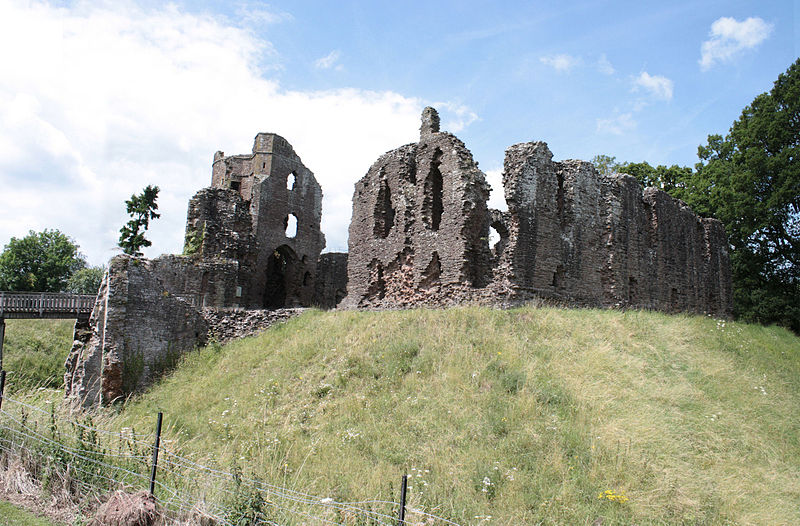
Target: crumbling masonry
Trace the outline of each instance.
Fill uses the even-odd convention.
[[[206,342],[209,335],[219,339],[238,332],[230,327],[232,320],[240,318],[239,309],[254,310],[237,327],[261,328],[291,312],[280,309],[315,305],[331,309],[344,294],[342,280],[331,272],[346,267],[346,254],[327,254],[318,266],[325,240],[320,228],[322,192],[312,172],[305,167],[288,142],[277,134],[261,133],[256,136],[252,154],[225,157],[221,151],[214,154],[212,186],[199,191],[189,202],[184,255],[167,255],[151,260],[121,256],[111,259],[88,327],[76,329],[75,341],[66,365],[66,394],[74,403],[89,407],[119,399],[141,389],[174,365],[182,353]],[[320,270],[327,282],[317,279]]]
[[[88,327],[79,327],[67,362],[66,397],[87,408],[119,399],[145,387],[173,366],[181,354],[213,337],[229,339],[294,314],[290,307],[401,308],[476,303],[509,307],[539,297],[570,305],[645,308],[671,312],[684,311],[728,317],[732,308],[730,266],[725,233],[720,221],[698,218],[684,203],[655,188],[642,189],[635,179],[625,174],[599,175],[590,163],[579,161],[554,162],[545,142],[515,144],[507,149],[502,177],[508,211],[488,210],[489,186],[465,145],[453,135],[439,130],[439,116],[433,108],[424,109],[419,142],[385,153],[355,186],[348,254],[319,254],[326,243],[320,230],[322,193],[319,185],[286,140],[276,134],[258,133],[251,155],[214,154],[212,186],[199,191],[189,202],[184,253],[149,260],[121,255],[111,260]],[[499,239],[490,247],[490,228]]]
[[[719,220],[698,218],[684,203],[655,188],[642,189],[634,178],[623,174],[600,176],[590,163],[581,161],[554,162],[545,142],[519,143],[506,150],[503,181],[508,211],[487,210],[488,184],[463,143],[451,134],[439,130],[439,117],[431,107],[423,112],[420,141],[383,154],[356,185],[349,236],[348,295],[342,305],[352,308],[440,306],[471,302],[509,306],[536,297],[553,299],[571,305],[645,308],[673,312],[682,311],[727,316],[731,313],[731,282],[726,236]],[[488,242],[490,227],[500,236],[493,248]]]

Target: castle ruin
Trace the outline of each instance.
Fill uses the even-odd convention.
[[[246,308],[254,313],[247,318],[244,329],[263,328],[276,318],[286,317],[276,309],[315,306],[331,309],[344,294],[344,284],[331,272],[346,267],[346,254],[327,254],[319,260],[326,241],[320,229],[322,191],[312,172],[306,168],[289,143],[277,134],[261,133],[256,136],[251,154],[226,156],[220,151],[214,155],[211,187],[200,190],[189,202],[183,255],[165,255],[151,260],[121,255],[111,259],[88,326],[76,328],[75,340],[66,365],[66,396],[76,404],[90,407],[122,398],[145,387],[175,364],[182,353],[205,343],[210,336],[219,338],[226,321],[238,316],[237,312]],[[327,281],[318,279],[318,271]]]
[[[489,186],[463,143],[450,133],[439,131],[439,118],[433,108],[424,109],[419,142],[383,154],[356,185],[349,236],[348,295],[342,305],[351,308],[442,306],[468,302],[496,305],[513,305],[535,298],[550,298],[560,303],[583,306],[644,308],[673,312],[683,311],[729,317],[732,307],[730,268],[724,227],[718,220],[698,218],[685,203],[656,188],[642,189],[636,179],[625,174],[599,175],[591,163],[580,161],[554,162],[545,142],[513,144],[506,152],[502,178],[508,211],[487,209]],[[496,244],[489,246],[490,227],[500,236]]]
[[[220,151],[214,155],[211,187],[200,190],[189,202],[183,255],[168,255],[150,260],[126,256],[111,259],[88,327],[76,327],[75,341],[66,365],[66,396],[76,405],[90,407],[120,399],[147,386],[176,363],[179,356],[215,336],[243,334],[289,315],[286,307],[396,308],[441,307],[469,302],[497,306],[514,306],[539,297],[565,305],[639,308],[729,317],[732,310],[730,261],[724,228],[718,220],[698,218],[686,204],[655,188],[642,189],[636,179],[624,174],[600,175],[588,161],[554,161],[545,142],[520,143],[507,148],[502,179],[508,211],[487,208],[490,188],[468,149],[456,136],[440,130],[439,117],[434,108],[424,108],[419,142],[402,146],[381,156],[355,186],[348,253],[319,254],[326,244],[320,228],[322,191],[312,172],[305,167],[289,143],[277,134],[258,133],[251,154],[226,156]],[[490,228],[499,239],[490,247]],[[231,331],[231,323],[245,326]]]

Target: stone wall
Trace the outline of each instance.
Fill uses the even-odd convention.
[[[225,343],[240,338],[252,335],[267,329],[277,323],[283,322],[302,313],[305,309],[301,308],[266,310],[247,310],[215,309],[202,309],[201,313],[208,326],[209,339],[221,343]]]
[[[315,283],[315,292],[313,306],[326,309],[333,309],[343,300],[347,292],[347,267],[348,253],[326,253],[321,254],[317,266],[317,273]]]
[[[76,339],[67,361],[67,372],[65,376],[65,396],[76,405],[91,407],[121,399],[147,385],[173,367],[182,353],[204,343],[207,333],[207,324],[199,312],[189,304],[171,294],[159,280],[150,261],[128,256],[117,256],[111,260],[90,319],[91,333],[86,337]]]
[[[461,141],[438,129],[438,117],[432,108],[424,109],[420,141],[383,154],[356,185],[349,242],[348,295],[341,306],[392,308],[425,305],[441,306],[470,301],[504,306],[542,297],[573,305],[656,309],[671,312],[682,311],[730,316],[732,308],[729,259],[724,229],[718,220],[698,218],[684,203],[655,188],[642,189],[634,178],[623,174],[600,176],[588,161],[555,162],[545,142],[515,144],[506,151],[503,182],[508,211],[487,210],[488,189],[482,173]],[[501,239],[492,247],[488,246],[489,226],[495,230]]]
[[[118,255],[110,261],[87,327],[77,325],[73,345],[66,363],[65,396],[73,406],[89,408],[114,402],[142,390],[173,368],[183,354],[205,344],[209,338],[222,342],[254,334],[300,313],[302,309],[254,310],[203,307],[175,294],[172,286],[182,286],[183,282],[174,280],[173,270],[189,268],[184,257],[166,256],[153,260]]]
[[[655,188],[642,189],[634,177],[622,174],[600,176],[589,162],[577,161],[554,162],[546,144],[539,142],[514,145],[506,151],[503,179],[508,209],[504,226],[508,232],[496,274],[518,298],[533,295],[555,298],[580,305],[647,308],[673,312],[683,311],[728,316],[731,311],[730,271],[724,228],[718,220],[698,218],[686,204]]]

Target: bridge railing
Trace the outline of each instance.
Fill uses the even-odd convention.
[[[0,318],[7,317],[50,317],[62,315],[88,316],[91,312],[95,302],[95,295],[84,295],[60,293],[21,293],[0,291]]]

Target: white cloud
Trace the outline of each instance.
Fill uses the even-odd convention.
[[[485,172],[487,182],[488,182],[491,188],[489,199],[487,204],[489,208],[497,209],[505,212],[508,208],[506,200],[505,201],[504,187],[502,183],[502,168],[496,168]]]
[[[337,50],[333,50],[327,55],[318,59],[314,63],[314,67],[318,69],[329,69],[334,68],[339,71],[343,69],[342,65],[337,63],[340,57],[341,53]]]
[[[273,48],[248,29],[227,25],[219,19],[183,12],[178,8],[144,9],[129,5],[99,6],[80,2],[73,8],[58,8],[43,2],[10,3],[0,0],[0,49],[15,51],[3,53],[0,80],[0,246],[32,229],[57,228],[74,238],[94,265],[113,255],[121,225],[127,220],[123,201],[148,184],[160,185],[159,208],[161,218],[152,223],[148,237],[154,242],[148,256],[181,251],[187,203],[193,193],[210,184],[212,155],[218,149],[230,154],[250,152],[254,135],[260,131],[277,132],[289,140],[323,187],[323,226],[329,250],[345,250],[354,184],[382,152],[416,139],[422,102],[393,92],[350,89],[308,92],[287,90],[265,76],[264,59],[279,60]]]
[[[663,76],[654,75],[650,75],[646,72],[642,72],[634,81],[634,90],[640,88],[644,89],[657,98],[665,100],[671,100],[673,96],[673,91],[674,85],[673,81]]]
[[[621,135],[636,128],[637,123],[633,118],[632,113],[628,113],[620,114],[607,119],[596,119],[596,125],[597,131],[601,133],[616,135]]]
[[[612,75],[616,72],[613,66],[610,62],[605,54],[602,54],[598,60],[596,64],[598,70],[602,73],[606,75]]]
[[[774,26],[757,17],[751,17],[741,22],[731,17],[721,17],[712,23],[709,40],[704,41],[701,46],[701,58],[699,62],[702,70],[709,70],[716,62],[727,62],[731,60],[743,50],[754,48],[766,39],[771,33]]]
[[[270,25],[285,22],[293,19],[292,15],[286,12],[277,11],[272,8],[266,8],[257,2],[248,2],[238,5],[235,11],[237,20],[251,27],[262,27],[265,25]]]
[[[472,123],[478,120],[478,115],[468,107],[462,104],[444,101],[439,101],[431,104],[439,113],[442,120],[441,127],[442,131],[448,131],[452,133],[458,133]]]
[[[578,57],[574,57],[568,54],[557,54],[553,55],[547,56],[540,58],[540,62],[553,68],[560,72],[566,72],[580,64],[582,60]]]

